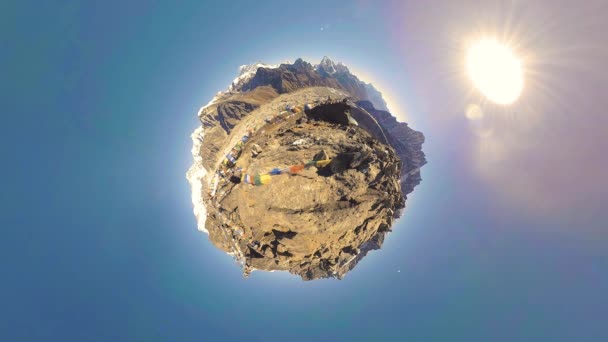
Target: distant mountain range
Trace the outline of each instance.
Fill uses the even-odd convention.
[[[298,58],[293,64],[286,63],[277,65],[264,64],[260,62],[249,65],[244,65],[240,67],[239,75],[232,83],[229,88],[230,91],[247,91],[263,85],[270,85],[280,94],[290,92],[296,89],[312,86],[325,86],[345,90],[358,99],[370,101],[376,109],[388,111],[386,103],[381,94],[372,84],[363,82],[350,72],[348,68],[340,62],[336,63],[326,56],[318,64],[312,65]]]

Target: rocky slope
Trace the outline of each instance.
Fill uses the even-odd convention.
[[[318,65],[314,66],[299,59],[293,64],[282,64],[276,67],[241,68],[249,74],[240,74],[227,92],[221,93],[199,113],[202,126],[193,133],[193,151],[194,163],[187,175],[193,189],[192,197],[200,229],[209,233],[210,240],[219,248],[233,255],[247,276],[253,270],[286,270],[307,280],[330,277],[341,278],[371,250],[380,248],[386,234],[405,203],[405,197],[420,181],[420,167],[426,162],[421,149],[424,136],[399,122],[386,111],[375,108],[368,94],[369,85],[360,81],[343,66],[326,58]]]
[[[349,70],[346,66],[341,63],[335,63],[327,57],[324,57],[319,64],[314,66],[306,62],[301,59],[297,59],[293,64],[281,64],[277,66],[264,65],[260,63],[254,65],[259,67],[253,77],[243,77],[241,82],[237,84],[233,83],[232,90],[241,91],[247,91],[262,86],[270,86],[275,89],[278,93],[284,93],[305,87],[314,86],[324,86],[344,90],[353,97],[360,100],[370,100],[378,110],[387,110],[386,103],[382,97],[381,93],[370,84],[361,81],[354,75]],[[241,67],[241,73],[246,69],[245,75],[252,75],[251,68]]]

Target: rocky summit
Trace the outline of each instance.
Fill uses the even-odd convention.
[[[361,81],[342,64],[325,57],[318,65],[312,65],[298,58],[293,64],[268,65],[260,63],[241,67],[241,72],[226,91],[218,93],[198,114],[202,125],[192,133],[194,161],[186,176],[192,187],[192,199],[199,229],[209,234],[209,238],[214,245],[232,255],[247,277],[253,270],[288,271],[307,280],[332,277],[342,279],[370,250],[379,249],[396,218],[402,213],[407,196],[421,180],[420,169],[426,162],[422,147],[424,136],[390,114],[380,93],[372,85]]]

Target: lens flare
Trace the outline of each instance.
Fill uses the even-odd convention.
[[[467,70],[468,74],[476,88],[486,97],[491,101],[498,104],[505,105],[511,104],[519,98],[523,89],[523,74],[521,62],[507,46],[501,44],[495,40],[489,39],[483,39],[469,47],[467,58]]]

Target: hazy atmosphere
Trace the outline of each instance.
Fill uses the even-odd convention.
[[[5,271],[0,291],[3,305],[0,333],[1,340],[122,341],[266,341],[272,339],[295,341],[607,341],[608,282],[607,167],[608,48],[607,1],[282,1],[180,2],[147,1],[88,3],[58,1],[53,3],[1,2],[0,94],[4,110],[0,149],[3,157],[0,225],[5,233],[0,254]],[[246,280],[231,258],[211,245],[206,234],[199,232],[192,212],[191,189],[184,175],[192,163],[190,134],[200,123],[196,113],[220,91],[226,90],[242,66],[260,61],[275,64],[300,58],[316,65],[325,56],[344,63],[360,78],[381,91],[392,114],[426,136],[423,148],[428,164],[422,168],[422,183],[409,195],[403,216],[396,221],[381,250],[373,251],[342,280],[326,279],[308,282],[285,272],[255,272]],[[499,74],[512,80],[496,89],[487,88],[486,69],[467,69],[467,62],[499,50],[492,45],[495,40],[508,47],[518,67]]]

